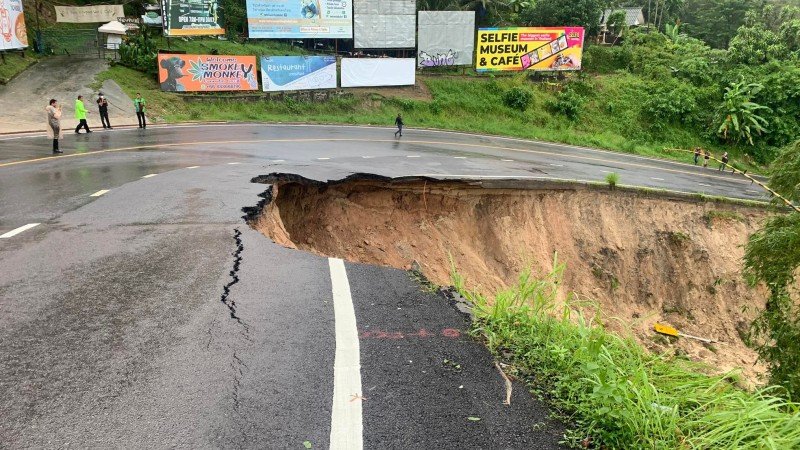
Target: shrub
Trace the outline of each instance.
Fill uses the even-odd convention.
[[[655,130],[660,130],[670,123],[678,123],[691,124],[695,119],[695,113],[698,107],[695,97],[695,89],[685,83],[674,82],[670,83],[659,83],[652,85],[651,93],[645,101],[642,110],[643,117]]]
[[[548,107],[552,112],[566,116],[569,120],[578,120],[582,107],[585,102],[585,98],[568,87],[557,94],[556,93],[555,100],[548,102]]]
[[[503,103],[510,108],[521,111],[526,110],[528,106],[533,99],[533,93],[526,86],[515,86],[508,90],[503,95]]]
[[[615,188],[619,181],[619,176],[617,173],[611,172],[613,173],[608,173],[605,178],[606,181],[609,186],[609,188],[613,190]]]

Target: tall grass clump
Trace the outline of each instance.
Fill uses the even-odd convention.
[[[769,388],[750,393],[735,386],[732,375],[710,376],[701,373],[699,365],[675,357],[648,353],[630,338],[622,337],[605,330],[602,324],[576,310],[580,300],[572,293],[563,301],[559,301],[559,288],[565,267],[555,259],[552,273],[538,279],[528,270],[521,274],[516,285],[498,293],[492,299],[466,289],[463,277],[453,270],[453,283],[461,294],[474,303],[474,332],[484,338],[489,348],[496,354],[504,354],[521,376],[556,408],[574,428],[567,437],[575,444],[589,445],[594,448],[643,449],[681,449],[685,448],[720,449],[800,449],[800,405],[784,400]]]
[[[608,173],[605,177],[605,179],[610,189],[615,189],[619,181],[619,175],[616,173],[611,172],[613,173]]]

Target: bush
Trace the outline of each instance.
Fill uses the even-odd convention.
[[[521,111],[526,110],[528,106],[533,99],[533,94],[530,89],[524,86],[516,86],[503,93],[503,103],[510,108]]]
[[[155,76],[158,74],[157,51],[157,44],[148,27],[143,27],[140,33],[126,38],[124,42],[120,45],[119,52],[121,65]]]
[[[594,73],[605,74],[612,73],[619,70],[626,70],[630,63],[630,53],[628,49],[620,46],[615,46],[609,47],[594,45],[587,45],[584,51],[583,58],[582,68],[587,71]]]
[[[548,106],[551,111],[558,114],[561,114],[571,120],[578,120],[583,105],[586,99],[568,86],[556,95],[555,100],[548,102]]]
[[[619,176],[617,173],[611,172],[613,173],[608,173],[605,178],[606,181],[609,186],[609,188],[613,190],[617,185],[619,181]]]
[[[645,101],[642,110],[643,118],[654,130],[662,130],[668,125],[674,123],[690,124],[695,121],[695,114],[698,108],[695,89],[687,84],[676,82],[662,83],[653,84],[650,90],[650,94]]]

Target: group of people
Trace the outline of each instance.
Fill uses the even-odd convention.
[[[63,136],[63,131],[61,126],[62,112],[62,108],[56,99],[51,99],[46,109],[47,117],[47,130],[49,138],[53,140],[53,153],[57,154],[64,153],[59,147],[59,141]],[[79,122],[77,126],[74,130],[75,134],[80,134],[80,130],[84,129],[86,133],[92,133],[89,127],[87,120],[88,111],[84,102],[82,95],[78,95],[75,104],[75,111],[74,116]],[[102,125],[104,129],[113,129],[110,123],[108,110],[109,104],[108,100],[101,91],[96,101]],[[146,129],[146,101],[139,92],[133,102],[140,129]]]
[[[708,167],[709,162],[711,158],[711,154],[709,150],[706,149],[704,150],[699,147],[695,147],[694,152],[694,164],[697,165],[699,164],[699,160],[702,154],[704,160],[703,167]],[[728,164],[729,158],[728,152],[724,152],[720,159],[721,163],[718,169],[720,171],[724,171]]]

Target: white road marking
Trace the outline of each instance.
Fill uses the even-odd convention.
[[[346,270],[343,260],[329,257],[329,265],[331,277],[335,322],[335,333],[336,343],[334,365],[334,383],[330,438],[329,449],[334,450],[359,450],[363,448],[362,393],[360,367],[360,348],[353,302]]]
[[[230,165],[238,165],[242,163],[239,162],[230,162],[226,164]]]
[[[651,177],[652,180],[661,181],[666,181],[663,178]]]
[[[606,170],[600,170],[601,172],[606,173],[611,173],[610,171]]]
[[[455,156],[454,159],[467,159],[467,157],[461,156]]]
[[[186,167],[186,169],[195,169],[200,167],[198,166],[188,166],[190,167]]]
[[[698,183],[699,185],[707,187],[711,187],[711,185],[703,183]]]
[[[0,235],[0,239],[3,239],[10,238],[19,234],[25,231],[40,225],[40,223],[32,223],[20,227],[5,233],[5,234]]]
[[[90,197],[99,197],[109,192],[111,190],[100,190],[90,195]]]
[[[747,193],[756,194],[761,194],[764,192],[751,190],[746,190]]]
[[[157,174],[149,174],[142,177],[144,179],[151,178],[157,176]]]
[[[369,159],[373,158],[373,156],[362,156],[363,159]]]
[[[514,160],[512,159],[501,159],[501,161],[506,162],[514,162]]]
[[[326,157],[323,157],[319,158],[315,158],[318,160],[330,160],[330,158]]]
[[[422,156],[418,155],[408,155],[405,157],[410,158],[419,158]]]
[[[555,164],[551,163],[550,166],[557,167],[563,167],[563,165],[561,164]]]
[[[283,159],[279,160],[273,160],[272,163],[281,163],[285,162],[285,160],[281,160]]]

